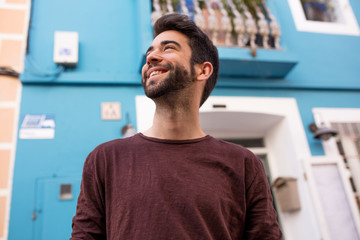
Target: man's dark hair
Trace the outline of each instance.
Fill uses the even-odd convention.
[[[212,75],[208,78],[201,99],[200,106],[205,102],[214,88],[216,84],[218,78],[219,64],[218,52],[216,48],[208,37],[187,15],[176,13],[170,13],[172,14],[167,14],[158,19],[153,26],[154,30],[154,38],[162,32],[170,30],[174,30],[179,32],[187,36],[189,43],[189,45],[192,51],[191,58],[191,65],[203,63],[207,61],[213,65],[213,71]]]

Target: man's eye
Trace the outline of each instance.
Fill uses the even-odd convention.
[[[172,46],[165,46],[164,49],[165,50],[172,49],[176,49]]]

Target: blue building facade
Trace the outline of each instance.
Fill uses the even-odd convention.
[[[71,219],[75,212],[77,196],[79,192],[83,164],[89,152],[100,143],[122,137],[121,128],[130,123],[140,132],[151,122],[151,113],[142,113],[148,109],[141,83],[140,70],[144,61],[144,54],[152,40],[151,14],[154,9],[152,1],[144,0],[105,1],[107,2],[55,0],[51,1],[32,1],[28,46],[24,71],[21,76],[23,84],[18,138],[13,181],[9,234],[9,239],[64,239],[70,237]],[[264,139],[265,145],[261,150],[267,154],[268,167],[271,182],[280,177],[291,177],[296,178],[301,209],[294,211],[282,211],[282,202],[275,186],[274,192],[281,225],[286,239],[334,239],[341,234],[341,230],[332,230],[336,223],[335,218],[325,214],[332,210],[337,217],[334,207],[324,204],[322,196],[334,190],[319,181],[323,176],[338,176],[336,181],[343,194],[336,195],[344,198],[350,235],[360,239],[358,178],[356,161],[359,157],[360,119],[360,39],[359,28],[356,22],[360,22],[360,2],[353,0],[346,1],[351,7],[355,25],[346,17],[338,17],[339,23],[328,23],[317,30],[316,26],[319,21],[296,20],[301,0],[267,0],[266,4],[278,22],[281,30],[280,43],[281,49],[272,49],[218,46],[221,66],[218,83],[210,98],[201,111],[201,122],[209,134],[226,139]],[[53,61],[54,31],[73,31],[79,33],[79,60],[77,66],[60,69]],[[24,137],[20,134],[24,127],[26,116],[45,116],[54,120],[54,136],[42,137]],[[318,126],[335,127],[339,137],[328,140],[315,139],[308,126],[315,122]],[[111,121],[101,120],[101,104],[105,102],[121,104],[121,119]],[[349,134],[341,130],[347,124],[354,127]],[[345,161],[348,152],[354,152],[354,160]],[[339,144],[344,144],[343,153],[339,149]],[[351,134],[352,143],[345,143]],[[341,29],[349,25],[349,32]]]

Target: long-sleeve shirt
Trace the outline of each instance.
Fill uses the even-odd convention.
[[[99,146],[90,153],[84,164],[82,183],[75,216],[73,220],[72,240],[82,239],[166,240],[177,239],[186,240],[217,239],[221,240],[258,239],[281,239],[282,235],[277,222],[270,189],[262,163],[253,153],[237,145],[216,139],[208,135],[202,138],[187,140],[166,140],[148,137],[140,133],[132,137],[110,141]]]

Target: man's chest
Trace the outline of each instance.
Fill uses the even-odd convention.
[[[188,158],[181,159],[168,156],[160,158],[152,157],[151,158],[133,159],[126,163],[115,164],[109,171],[108,181],[105,187],[106,195],[111,202],[116,198],[117,205],[124,208],[128,211],[135,209],[146,209],[150,208],[152,210],[170,208],[180,211],[187,209],[191,209],[207,213],[211,213],[216,209],[222,208],[223,214],[227,215],[234,211],[243,211],[245,194],[244,189],[244,183],[239,176],[233,176],[237,173],[232,169],[220,162],[202,159],[192,160]]]

